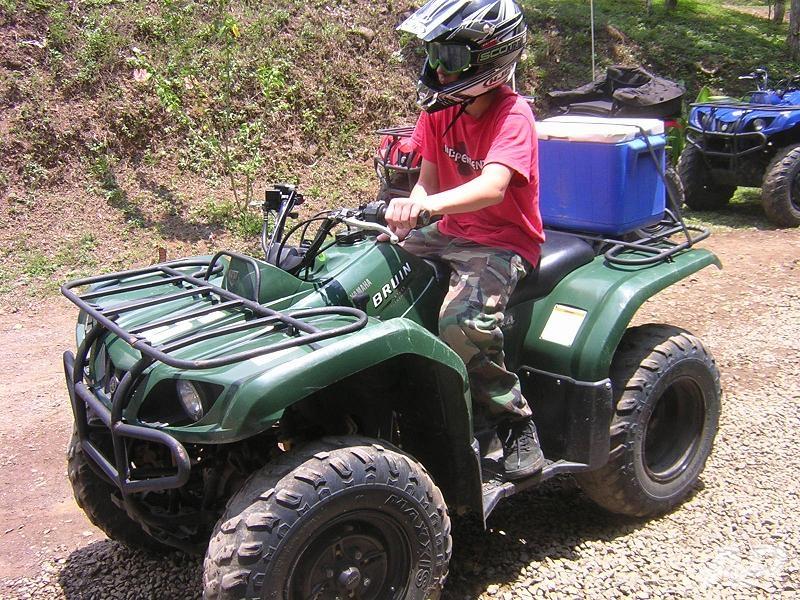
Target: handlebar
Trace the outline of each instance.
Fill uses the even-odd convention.
[[[294,208],[303,202],[303,197],[293,185],[279,184],[265,191],[265,199],[261,206],[263,214],[261,241],[266,260],[280,267],[281,258],[289,237],[300,228],[303,228],[301,243],[300,263],[291,267],[291,271],[299,271],[313,263],[314,257],[325,248],[329,236],[338,223],[349,227],[366,231],[371,231],[386,235],[392,244],[398,244],[400,239],[386,224],[385,216],[388,203],[381,201],[366,204],[356,209],[345,208],[321,213],[296,225],[287,232],[284,231],[288,217],[297,218]],[[311,242],[303,244],[309,223],[322,220],[322,224]],[[426,210],[418,215],[417,222],[418,226],[428,225],[431,221],[431,213]],[[271,214],[274,215],[274,225],[270,235],[268,224]]]
[[[767,70],[762,68],[757,68],[752,72],[738,77],[739,80],[755,80],[757,83],[757,91],[766,91],[768,84],[769,79]]]
[[[354,217],[350,214],[340,219],[342,222],[351,226],[366,230],[375,231],[388,235],[392,244],[398,243],[399,239],[386,225],[385,215],[388,205],[384,200],[365,204],[361,209],[361,216],[363,220]],[[417,226],[426,226],[431,222],[432,218],[429,210],[423,210],[418,214],[417,221]]]

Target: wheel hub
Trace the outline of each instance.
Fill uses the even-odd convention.
[[[676,381],[667,389],[659,400],[647,424],[644,440],[644,465],[650,478],[661,483],[666,483],[675,479],[688,467],[699,448],[704,418],[704,405],[701,391],[689,378]]]
[[[358,568],[353,566],[345,568],[339,575],[337,582],[340,588],[349,592],[353,591],[358,588],[361,582],[361,574]]]
[[[370,600],[384,600],[395,597],[404,587],[410,568],[410,562],[406,551],[397,551],[406,547],[401,534],[389,521],[378,516],[361,514],[360,518],[337,519],[310,541],[298,560],[291,578],[292,598],[314,598],[318,600],[343,600],[347,599]]]

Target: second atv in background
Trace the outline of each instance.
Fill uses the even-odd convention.
[[[725,208],[738,186],[762,187],[761,201],[767,218],[780,227],[800,227],[800,75],[795,75],[771,85],[765,68],[756,70],[739,78],[754,80],[757,88],[741,100],[724,98],[692,104],[684,149],[678,164],[678,171],[683,184],[686,204],[694,210],[712,210]]]

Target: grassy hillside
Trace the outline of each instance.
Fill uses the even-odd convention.
[[[226,247],[248,248],[259,226],[258,215],[245,209],[247,202],[262,195],[265,182],[290,181],[300,184],[308,199],[307,212],[341,204],[354,205],[375,195],[376,185],[371,158],[377,140],[374,129],[414,120],[413,87],[420,61],[419,46],[393,29],[416,4],[410,0],[313,2],[294,0],[239,1],[139,0],[0,0],[0,285],[0,298],[16,303],[53,292],[57,282],[75,275],[153,261],[160,246],[172,257]],[[678,12],[666,15],[659,0],[647,15],[644,0],[595,0],[598,68],[614,63],[641,64],[687,85],[689,99],[705,84],[736,94],[744,91],[735,76],[754,67],[765,65],[778,74],[792,70],[785,53],[786,27],[736,9],[752,3],[680,0]],[[518,80],[521,92],[536,96],[540,114],[545,114],[544,92],[570,88],[591,80],[589,3],[560,0],[523,1],[531,35]]]

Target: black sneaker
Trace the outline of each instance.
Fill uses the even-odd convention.
[[[534,421],[530,418],[523,420],[509,423],[498,428],[498,433],[503,446],[504,465],[506,478],[510,480],[520,479],[533,474],[542,469],[545,463],[545,458],[540,448]]]

